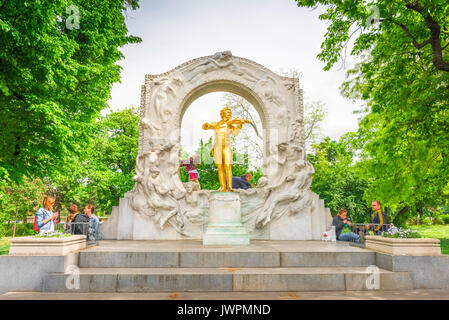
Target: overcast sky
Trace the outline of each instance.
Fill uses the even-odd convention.
[[[140,102],[140,87],[144,82],[144,74],[156,74],[166,72],[187,61],[196,58],[213,54],[219,51],[231,50],[233,55],[250,59],[276,72],[282,69],[297,69],[302,73],[301,82],[306,102],[323,101],[329,114],[322,127],[322,135],[337,139],[346,132],[357,130],[357,116],[351,112],[359,107],[340,95],[339,88],[345,78],[346,70],[335,68],[330,71],[323,71],[324,64],[316,58],[326,31],[326,23],[318,19],[320,11],[297,7],[294,0],[161,0],[140,0],[140,9],[128,13],[126,21],[130,34],[142,37],[142,43],[128,45],[121,49],[126,58],[118,63],[123,67],[121,83],[114,84],[109,105],[115,110],[131,106],[138,107]],[[205,121],[216,121],[219,117],[221,93],[213,93],[204,96],[195,101],[187,111],[182,124],[182,142],[190,151],[195,148],[200,137],[205,135],[200,125]],[[347,64],[347,68],[353,67]]]

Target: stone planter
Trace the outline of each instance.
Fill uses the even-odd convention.
[[[388,238],[380,236],[366,236],[366,249],[368,249],[392,255],[423,256],[437,256],[441,255],[440,240],[438,239],[414,238]]]
[[[65,255],[71,252],[86,248],[86,235],[73,235],[69,237],[51,238],[30,236],[13,238],[10,243],[10,248],[9,255]]]

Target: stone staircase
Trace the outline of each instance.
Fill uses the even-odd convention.
[[[260,244],[238,247],[221,247],[183,246],[178,243],[173,248],[167,245],[157,246],[136,246],[126,251],[121,248],[89,248],[79,253],[79,289],[66,289],[66,279],[71,274],[59,273],[49,273],[44,276],[42,292],[155,292],[206,291],[233,292],[288,291],[326,291],[369,290],[366,285],[368,277],[372,276],[373,267],[367,267],[375,265],[375,253],[364,249],[332,244],[315,248],[317,241],[302,241],[300,248],[281,244],[277,246]],[[379,290],[409,290],[414,288],[409,272],[393,272],[378,268]]]

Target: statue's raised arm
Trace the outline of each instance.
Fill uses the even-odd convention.
[[[214,122],[212,123],[205,123],[202,125],[202,129],[205,130],[212,130],[216,128],[217,124],[218,123]]]

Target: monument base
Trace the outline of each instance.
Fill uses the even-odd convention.
[[[240,197],[237,193],[229,192],[214,192],[210,194],[209,203],[209,218],[206,232],[203,237],[203,245],[248,245],[250,242],[249,236],[242,222]]]

